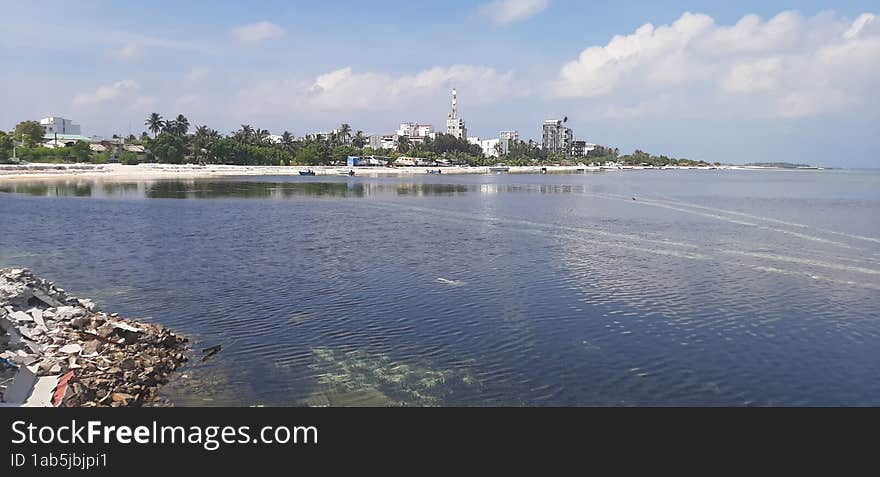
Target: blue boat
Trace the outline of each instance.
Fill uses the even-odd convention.
[[[310,169],[306,171],[299,171],[299,175],[302,176],[315,176],[316,174],[315,172]]]

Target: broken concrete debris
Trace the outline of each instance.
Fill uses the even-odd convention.
[[[159,386],[167,382],[169,375],[187,360],[188,340],[158,325],[123,319],[117,315],[100,312],[92,301],[70,296],[51,282],[36,277],[26,268],[0,268],[0,406],[109,406],[113,407],[149,405],[156,397]]]

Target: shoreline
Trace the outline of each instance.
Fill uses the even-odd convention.
[[[188,361],[188,339],[174,333],[160,325],[123,318],[114,313],[101,312],[91,300],[78,298],[68,294],[52,282],[39,278],[24,268],[0,268],[0,395],[0,407],[133,407],[163,405],[158,396],[159,389],[179,367]]]
[[[483,174],[497,173],[487,166],[415,167],[277,166],[206,165],[183,164],[179,165],[154,163],[134,165],[110,164],[91,164],[85,163],[65,164],[30,163],[28,164],[0,165],[0,180],[78,178],[105,178],[120,180],[198,179],[205,178],[243,176],[299,176],[301,171],[313,170],[316,176],[347,176],[348,171],[354,170],[357,177],[408,176],[425,175],[440,170],[440,175]],[[620,167],[578,166],[552,166],[508,166],[506,173],[518,174],[569,174],[648,170],[685,170],[718,171],[728,170],[743,171],[793,171],[818,169],[792,169],[755,166],[663,167],[625,166]]]

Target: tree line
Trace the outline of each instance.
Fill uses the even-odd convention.
[[[295,165],[317,166],[343,163],[348,156],[382,156],[393,160],[405,155],[460,165],[485,166],[501,162],[510,165],[574,164],[580,162],[598,164],[613,162],[639,165],[698,164],[702,162],[651,155],[639,150],[629,155],[620,155],[617,148],[597,146],[583,157],[574,158],[566,154],[547,151],[534,141],[509,141],[506,153],[498,149],[499,157],[485,157],[480,146],[448,134],[437,134],[435,138],[399,138],[395,150],[374,149],[369,146],[369,139],[361,130],[353,131],[349,124],[343,123],[334,131],[324,134],[312,134],[296,138],[288,130],[275,137],[267,130],[244,124],[238,129],[225,135],[205,125],[193,127],[183,113],[167,120],[154,111],[143,121],[146,129],[139,137],[133,135],[123,138],[113,135],[114,139],[124,139],[126,143],[143,145],[147,153],[140,155],[124,151],[117,156],[123,163],[135,164],[141,161],[175,164],[183,163],[280,166]],[[37,121],[23,121],[10,133],[0,132],[0,162],[6,162],[12,155],[13,140],[20,145],[15,154],[22,160],[33,162],[107,162],[110,152],[92,152],[86,142],[78,142],[72,146],[52,149],[40,146],[45,132]]]

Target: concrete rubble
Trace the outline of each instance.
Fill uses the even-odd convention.
[[[159,385],[167,382],[169,375],[187,360],[188,340],[158,325],[133,321],[99,311],[93,302],[68,295],[51,282],[35,277],[28,269],[0,268],[0,406],[25,406],[112,407],[149,405],[155,401]]]

